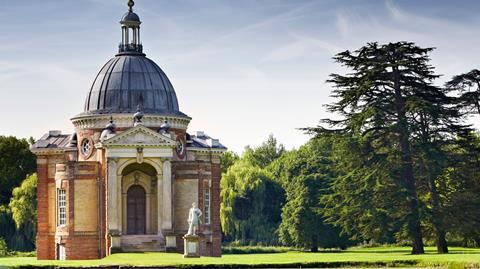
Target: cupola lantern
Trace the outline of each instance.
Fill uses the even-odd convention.
[[[140,40],[140,26],[141,22],[139,16],[133,12],[134,0],[129,0],[128,4],[129,8],[129,11],[123,15],[122,19],[120,22],[122,29],[122,41],[119,46],[119,54],[143,53],[143,47]]]

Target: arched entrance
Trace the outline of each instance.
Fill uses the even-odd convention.
[[[144,188],[139,185],[133,185],[128,189],[127,194],[127,234],[146,234],[146,193]]]
[[[158,234],[159,232],[157,228],[159,220],[158,213],[159,204],[158,203],[159,198],[157,193],[158,177],[157,172],[154,167],[146,163],[139,164],[133,163],[126,166],[122,169],[121,187],[122,197],[121,201],[122,233],[126,235]]]

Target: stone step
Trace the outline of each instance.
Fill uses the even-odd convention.
[[[162,236],[156,235],[125,235],[121,237],[121,247],[122,251],[127,252],[161,252],[165,251],[165,240]]]
[[[122,252],[165,252],[165,247],[156,247],[138,246],[122,246]]]

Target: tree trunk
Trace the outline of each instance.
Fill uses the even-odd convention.
[[[424,254],[424,249],[423,240],[420,222],[420,217],[417,192],[414,175],[413,172],[412,159],[410,147],[408,126],[405,109],[405,102],[401,92],[400,77],[398,68],[394,66],[393,68],[393,75],[395,95],[395,107],[398,118],[397,123],[397,130],[399,137],[399,142],[401,153],[401,167],[404,184],[408,194],[407,200],[409,204],[409,211],[407,217],[407,223],[408,231],[412,241],[412,254]]]
[[[312,240],[310,250],[312,252],[318,252],[318,246],[317,237],[316,235],[312,235]]]
[[[428,173],[430,191],[431,193],[432,215],[432,222],[434,226],[436,237],[437,253],[448,253],[448,247],[446,239],[446,233],[443,227],[443,219],[441,214],[439,197],[435,182],[430,173]]]
[[[448,253],[448,246],[445,236],[446,238],[446,232],[442,229],[438,230],[436,230],[437,242],[437,253],[442,254]]]

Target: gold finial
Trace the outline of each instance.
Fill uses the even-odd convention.
[[[133,7],[135,4],[133,0],[129,0],[128,4],[129,8],[129,11],[132,12],[133,12]]]

